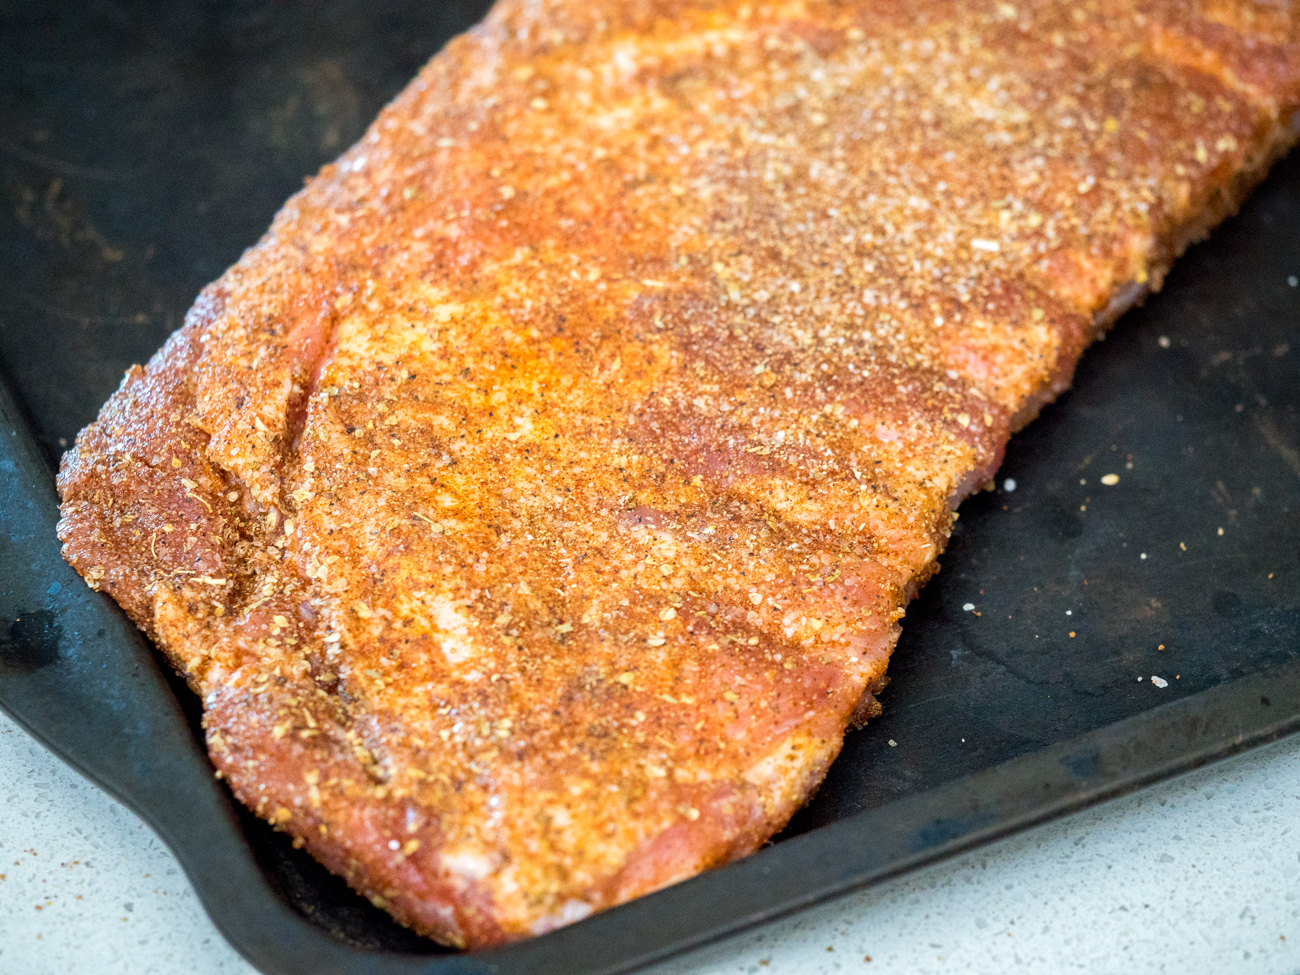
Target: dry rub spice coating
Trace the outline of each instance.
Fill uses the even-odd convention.
[[[211,755],[239,797],[404,922],[451,945],[484,946],[544,931],[754,850],[816,789],[851,722],[871,716],[906,600],[935,569],[959,499],[991,477],[1009,434],[1067,385],[1080,350],[1123,308],[1157,285],[1176,253],[1227,213],[1295,137],[1300,88],[1300,7],[1288,0],[792,3],[580,0],[502,0],[483,26],[449,44],[346,154],[285,205],[266,237],[198,299],[183,328],[117,392],[63,461],[61,534],[69,561],[126,608],[203,695]]]

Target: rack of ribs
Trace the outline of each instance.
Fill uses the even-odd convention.
[[[850,726],[872,717],[906,602],[934,572],[960,500],[989,481],[1011,434],[1068,385],[1081,350],[1126,307],[1157,287],[1176,254],[1228,214],[1298,136],[1300,7],[1286,0],[711,2],[688,0],[502,0],[485,22],[437,55],[356,144],[287,203],[264,238],[198,298],[184,325],[145,368],[134,368],[62,462],[63,538],[68,561],[132,615],[201,696],[211,757],[238,797],[405,924],[453,946],[484,947],[550,930],[755,850],[816,790]]]

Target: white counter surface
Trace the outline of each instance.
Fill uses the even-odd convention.
[[[1300,974],[1300,735],[1295,737],[839,901],[658,967],[654,975],[780,975],[1044,972]],[[253,973],[213,928],[172,856],[135,816],[70,770],[0,715],[0,975],[249,975]]]

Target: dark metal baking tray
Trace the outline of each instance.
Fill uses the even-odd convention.
[[[0,520],[0,706],[63,758],[140,813],[174,850],[219,929],[266,973],[598,973],[629,969],[1300,728],[1300,237],[1300,157],[1282,163],[1241,213],[1183,259],[1163,292],[1085,357],[1073,390],[1012,443],[996,489],[968,501],[938,576],[909,610],[880,719],[850,736],[820,793],[773,844],[753,857],[541,938],[497,951],[455,956],[402,929],[234,803],[213,775],[199,739],[197,702],[109,600],[89,591],[58,556],[52,469],[67,442],[92,418],[129,364],[146,359],[179,323],[193,296],[255,240],[302,177],[342,150],[443,41],[481,16],[483,3],[323,2],[3,4],[0,17]]]

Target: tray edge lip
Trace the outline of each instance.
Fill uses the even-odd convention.
[[[1119,777],[1075,797],[1052,801],[987,827],[976,829],[930,848],[900,857],[888,868],[863,870],[857,875],[774,907],[765,913],[713,929],[640,958],[605,966],[573,969],[574,975],[628,975],[676,956],[740,934],[759,925],[772,922],[1015,835],[1194,772],[1300,733],[1299,707],[1282,718],[1198,751],[1166,761],[1147,771]],[[1233,679],[1051,745],[1046,746],[871,810],[861,811],[682,882],[593,916],[587,924],[653,900],[681,886],[748,867],[769,874],[766,861],[792,844],[825,846],[844,851],[838,841],[861,830],[881,812],[934,801],[939,793],[964,791],[976,783],[1053,762],[1095,740],[1148,725],[1153,718],[1195,719],[1195,710],[1209,699],[1216,701],[1243,694],[1255,696],[1254,684],[1286,672],[1300,692],[1300,662],[1300,657]],[[509,946],[468,956],[487,959],[510,950]],[[552,938],[577,925],[541,937]],[[426,975],[439,975],[437,968],[429,968]],[[535,938],[518,944],[529,945],[542,939]]]

